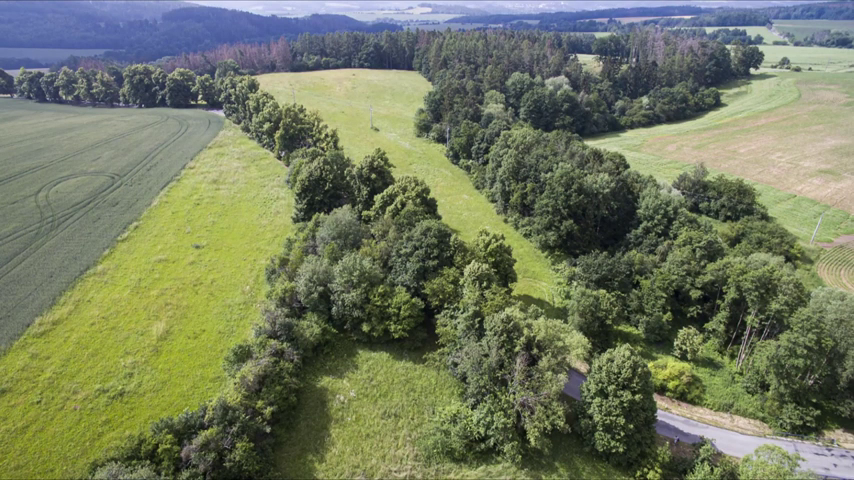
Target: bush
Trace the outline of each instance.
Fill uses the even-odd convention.
[[[796,72],[800,72],[802,71],[802,67],[798,66],[795,66],[791,68],[791,71]]]
[[[478,445],[477,438],[477,429],[475,423],[474,412],[461,403],[456,403],[445,407],[439,411],[427,433],[420,437],[420,450],[428,460],[440,461],[448,459],[456,461],[469,460],[476,451]]]
[[[673,354],[678,357],[689,362],[694,360],[699,353],[703,343],[703,336],[695,327],[686,327],[679,330],[676,337],[673,348]]]
[[[699,403],[702,399],[704,393],[704,389],[700,379],[694,374],[691,365],[683,362],[674,361],[664,358],[648,364],[652,375],[655,391],[666,396],[691,403]]]

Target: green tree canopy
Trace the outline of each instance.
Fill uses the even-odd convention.
[[[191,70],[179,68],[168,75],[165,88],[165,100],[168,107],[175,108],[185,108],[191,106],[199,96],[194,91],[196,84],[196,75]]]
[[[627,465],[638,465],[654,450],[655,440],[656,405],[653,396],[654,389],[649,368],[646,364],[630,346],[625,344],[605,352],[594,360],[590,374],[581,389],[583,415],[581,421],[583,431],[593,448],[613,463]]]
[[[293,218],[294,222],[302,222],[311,219],[316,213],[328,213],[335,209],[344,205],[352,198],[351,185],[349,179],[352,162],[341,150],[334,150],[326,152],[313,148],[306,150],[302,150],[296,159],[289,174],[288,182],[294,193],[295,203]]]

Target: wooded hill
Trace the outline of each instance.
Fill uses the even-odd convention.
[[[401,30],[400,26],[382,23],[368,24],[343,15],[315,15],[299,18],[281,18],[219,8],[193,6],[161,11],[158,20],[155,9],[144,15],[147,10],[139,7],[127,14],[102,10],[83,2],[0,2],[0,10],[3,14],[0,24],[0,47],[55,48],[89,48],[119,50],[124,52],[110,52],[107,57],[127,61],[148,61],[174,54],[211,49],[221,44],[240,42],[265,42],[284,36],[292,39],[303,33],[321,34],[338,31],[354,31],[369,32]]]

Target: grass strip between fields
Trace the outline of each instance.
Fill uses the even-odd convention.
[[[0,445],[0,470],[5,478],[66,478],[82,476],[88,463],[126,435],[144,430],[153,420],[199,406],[220,392],[225,378],[221,363],[229,347],[247,335],[249,327],[258,314],[265,287],[263,275],[265,264],[289,232],[292,200],[284,185],[286,170],[269,154],[229,123],[208,147],[198,155],[105,256],[88,272],[0,359]]]

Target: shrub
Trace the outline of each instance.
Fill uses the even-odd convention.
[[[673,348],[673,354],[678,357],[689,362],[694,360],[699,353],[703,343],[703,336],[695,327],[686,327],[679,330],[676,337]]]
[[[666,396],[691,403],[697,403],[702,400],[704,389],[700,379],[694,374],[691,365],[683,362],[674,361],[664,358],[648,364],[652,375],[655,391]]]

